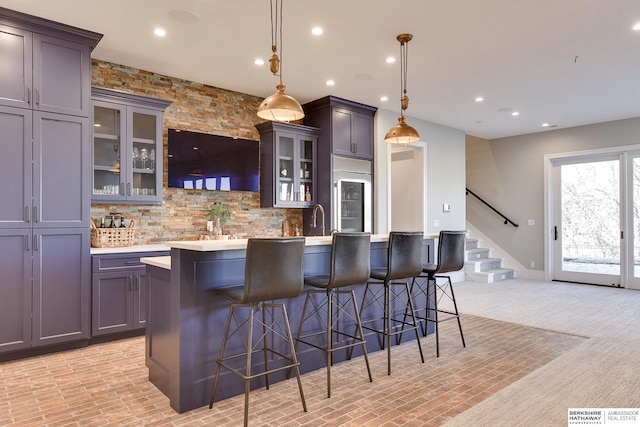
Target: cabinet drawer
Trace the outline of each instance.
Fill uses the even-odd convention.
[[[127,269],[134,269],[138,268],[143,269],[146,265],[140,262],[140,257],[148,257],[169,255],[170,251],[159,251],[155,252],[140,252],[124,254],[102,255],[94,255],[92,258],[92,269],[93,273],[102,272],[115,271]]]

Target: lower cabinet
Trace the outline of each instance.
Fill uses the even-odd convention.
[[[142,253],[94,255],[92,259],[92,336],[123,332],[145,328],[147,316],[148,292],[148,281],[144,264],[140,263],[140,257],[146,257],[168,255],[168,251]]]
[[[2,276],[0,290],[0,353],[88,339],[90,332],[90,309],[89,229],[0,229],[0,271]]]

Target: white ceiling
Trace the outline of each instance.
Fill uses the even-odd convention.
[[[413,117],[448,126],[487,139],[544,131],[543,122],[562,128],[640,116],[640,31],[630,30],[640,19],[640,0],[284,0],[283,78],[288,93],[303,103],[330,94],[399,113],[400,64],[386,64],[386,56],[400,56],[396,34],[407,32],[415,36],[409,45],[408,63],[409,125]],[[95,58],[262,97],[273,94],[277,80],[265,66],[259,67],[252,62],[259,57],[267,59],[271,52],[269,0],[0,0],[1,6],[105,34],[93,53]],[[165,28],[168,36],[160,39],[151,33],[158,26]],[[312,26],[323,26],[324,36],[312,36]],[[481,105],[473,101],[479,95],[486,99]],[[337,83],[331,88],[324,84],[329,78]],[[383,94],[391,99],[385,103],[378,100]],[[521,113],[515,118],[510,113],[510,108]]]

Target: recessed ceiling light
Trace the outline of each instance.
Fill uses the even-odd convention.
[[[484,100],[484,98],[482,97],[476,97],[475,100],[475,102],[483,102]]]
[[[261,66],[264,65],[264,60],[259,58],[254,61],[255,66],[256,65],[257,65]]]
[[[387,63],[394,63],[396,62],[396,58],[394,57],[387,57],[386,60]]]
[[[640,23],[635,24],[632,28],[632,29],[636,31],[640,31]]]
[[[543,122],[542,127],[549,127],[550,126],[549,123],[544,123]]]
[[[314,27],[311,32],[313,33],[311,34],[318,36],[323,34],[323,28],[319,27]]]
[[[335,85],[335,81],[333,80],[327,80],[326,83],[327,86],[331,86]]]
[[[520,113],[516,111],[515,111],[510,114],[513,116],[518,116]]]
[[[382,96],[381,98],[380,96],[380,101],[384,102],[388,101],[388,97],[386,96]]]
[[[154,33],[156,36],[163,37],[167,34],[165,30],[161,28],[156,28],[154,31]]]

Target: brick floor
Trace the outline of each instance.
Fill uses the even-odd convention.
[[[250,425],[289,427],[312,426],[437,426],[474,405],[583,342],[584,338],[471,316],[462,317],[467,348],[462,348],[455,321],[441,324],[441,358],[435,358],[435,339],[431,336],[424,338],[425,364],[420,363],[416,345],[411,342],[392,348],[393,374],[386,376],[386,352],[377,352],[370,355],[374,383],[368,382],[364,364],[360,358],[335,365],[332,370],[332,398],[326,399],[326,377],[323,369],[303,375],[302,379],[309,412],[303,413],[295,380],[273,384],[270,390],[253,390],[250,399]],[[0,377],[4,386],[0,398],[0,426],[239,426],[243,419],[243,395],[216,403],[212,410],[204,407],[180,415],[171,409],[167,398],[148,381],[144,358],[144,338],[137,337],[56,354],[0,363]]]

